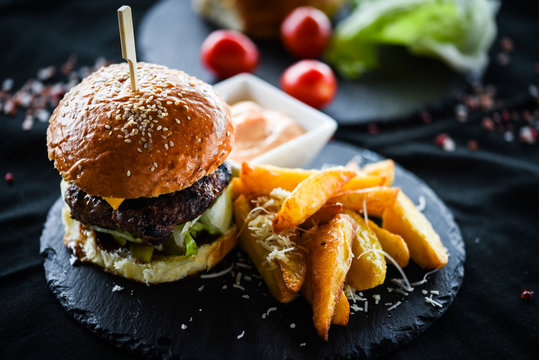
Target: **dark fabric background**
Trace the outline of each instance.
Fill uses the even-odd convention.
[[[335,138],[371,149],[393,159],[425,180],[452,210],[463,234],[467,252],[464,284],[454,303],[443,317],[418,338],[386,357],[393,359],[510,358],[535,358],[539,352],[539,145],[529,146],[518,142],[507,143],[497,134],[483,131],[479,124],[482,116],[475,114],[464,124],[457,122],[451,106],[432,113],[432,123],[424,126],[418,116],[382,126],[378,135],[368,135],[365,126],[341,126]],[[77,323],[64,311],[47,287],[39,251],[39,238],[48,209],[59,196],[59,176],[47,159],[45,135],[47,123],[37,122],[31,131],[21,131],[24,112],[20,111],[15,118],[0,114],[0,176],[11,171],[16,178],[13,185],[0,182],[0,357],[7,359],[45,358],[114,359],[131,358],[129,354],[101,340]],[[0,1],[0,80],[13,77],[17,88],[44,66],[62,64],[70,54],[78,54],[79,65],[92,65],[99,55],[114,61],[121,61],[115,10],[127,1]],[[510,110],[538,108],[528,91],[529,84],[538,84],[538,76],[533,64],[539,62],[539,9],[537,1],[521,2],[505,1],[498,16],[499,34],[512,37],[515,47],[509,66],[502,67],[493,61],[483,82],[497,86],[499,96]],[[450,133],[457,145],[456,152],[445,152],[434,145],[434,137],[441,132]],[[132,2],[135,29],[152,1]],[[524,287],[536,291],[536,296],[529,301],[520,300],[520,294]],[[465,145],[471,138],[479,142],[479,151],[471,152]],[[493,57],[499,50],[498,41],[492,51]]]

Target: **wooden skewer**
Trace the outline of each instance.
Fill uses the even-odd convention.
[[[118,9],[118,13],[119,29],[121,41],[122,57],[128,62],[130,71],[131,88],[133,92],[137,92],[137,80],[136,63],[137,65],[135,43],[132,19],[131,10],[129,6],[124,5]]]

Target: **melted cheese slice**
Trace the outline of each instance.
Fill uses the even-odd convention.
[[[125,199],[121,198],[103,197],[103,199],[114,209],[112,210],[117,210],[118,208]]]

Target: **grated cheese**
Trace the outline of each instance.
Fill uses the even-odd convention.
[[[245,333],[244,329],[242,332],[242,333],[237,336],[237,339],[240,339],[244,337]]]
[[[257,239],[257,243],[261,245],[268,253],[265,258],[272,268],[276,266],[273,260],[288,261],[287,253],[295,248],[296,244],[292,239],[297,237],[297,231],[293,229],[281,232],[275,232],[273,226],[273,221],[283,202],[291,193],[278,187],[271,192],[269,196],[261,196],[252,201],[257,205],[250,211],[244,223]]]
[[[386,310],[391,311],[398,307],[401,303],[402,302],[398,301]]]
[[[200,278],[205,279],[207,279],[219,277],[224,275],[233,270],[234,264],[231,264],[229,267],[221,271],[216,273],[204,274],[200,275]]]
[[[112,287],[112,292],[118,292],[124,289],[124,287],[118,285],[114,285],[113,289]]]
[[[423,195],[420,195],[418,199],[418,205],[416,207],[418,211],[423,212],[425,210],[426,206],[426,201]]]
[[[204,285],[203,285],[199,287],[198,290],[200,292],[204,289]]]
[[[375,301],[375,305],[379,304],[380,300],[380,298],[381,298],[379,294],[373,294],[373,296],[371,297],[373,297]]]
[[[235,288],[242,289],[240,290],[245,291],[245,288],[242,286],[237,284],[233,284],[233,287]]]
[[[430,293],[435,295],[439,295],[439,291],[437,290],[431,290]]]
[[[187,329],[187,325],[183,324],[181,324],[181,329],[183,330]]]
[[[424,275],[423,279],[417,282],[410,284],[413,286],[421,285],[427,283],[427,277],[436,272],[440,270],[439,269],[435,269],[433,270],[428,272]]]
[[[438,307],[442,308],[443,306],[442,304],[437,301],[432,299],[432,294],[431,297],[425,297],[425,302],[430,304],[434,307],[438,306]]]

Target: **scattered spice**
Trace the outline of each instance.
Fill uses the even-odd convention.
[[[532,298],[534,294],[534,292],[529,290],[524,289],[520,295],[521,299],[526,300],[528,300]]]
[[[5,174],[5,182],[9,185],[13,184],[14,180],[14,175],[11,173],[9,172]]]
[[[469,140],[467,144],[468,149],[471,151],[476,151],[478,148],[478,142],[475,140]]]
[[[368,133],[372,135],[378,134],[379,132],[379,128],[377,124],[375,123],[370,123],[367,128]]]
[[[456,145],[452,138],[446,133],[441,133],[435,137],[435,144],[439,147],[441,147],[444,151],[449,152],[455,151]]]
[[[52,65],[39,69],[35,79],[29,79],[18,90],[14,91],[14,80],[10,78],[4,79],[1,84],[0,93],[0,113],[11,116],[15,116],[19,110],[25,110],[26,112],[24,119],[21,125],[22,130],[27,131],[32,129],[36,119],[41,122],[48,122],[52,109],[57,106],[63,95],[79,82],[85,76],[101,67],[110,63],[101,57],[97,59],[92,67],[83,67],[77,71],[74,69],[77,61],[76,56],[72,55],[68,59],[61,67],[60,72],[57,72],[57,68]]]

